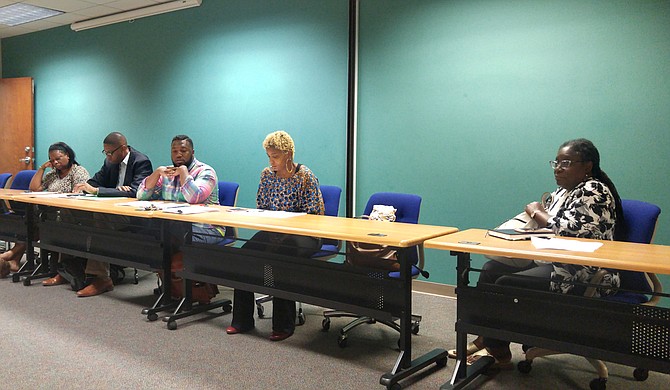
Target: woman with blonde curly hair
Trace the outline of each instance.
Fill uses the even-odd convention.
[[[277,131],[268,135],[263,142],[263,146],[269,159],[269,166],[262,170],[256,201],[258,209],[308,213],[320,215],[324,214],[324,205],[317,178],[308,167],[294,162],[295,146],[289,134],[283,131]],[[302,257],[309,257],[321,248],[320,238],[259,231],[242,248]],[[229,334],[243,333],[254,328],[254,313],[255,305],[253,292],[236,289],[234,293],[233,308],[233,318],[230,326],[225,330]],[[282,341],[294,333],[296,313],[295,301],[273,297],[273,330],[269,340]]]

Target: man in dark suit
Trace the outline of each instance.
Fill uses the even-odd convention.
[[[111,132],[103,141],[103,153],[106,157],[104,164],[98,172],[86,183],[77,184],[74,188],[75,193],[83,191],[100,197],[109,196],[136,197],[137,189],[144,178],[153,172],[152,164],[147,156],[127,144],[126,136],[118,132]],[[78,297],[89,297],[113,290],[113,284],[109,274],[109,264],[89,259],[86,266],[85,273],[94,277],[90,284],[77,292]],[[124,221],[107,220],[112,223]],[[107,216],[113,219],[114,217],[124,218],[119,216]]]

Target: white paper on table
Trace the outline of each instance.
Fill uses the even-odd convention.
[[[211,207],[207,207],[203,205],[195,205],[193,206],[176,207],[168,208],[161,211],[166,213],[185,214],[196,214],[210,212],[215,212],[220,210]]]
[[[551,249],[566,250],[584,252],[594,252],[604,244],[600,242],[592,241],[587,242],[585,241],[569,240],[557,238],[551,238],[549,239],[537,237],[531,237],[531,242],[536,249]]]
[[[169,208],[182,207],[187,207],[190,205],[187,203],[162,202],[146,201],[130,201],[132,202],[117,203],[116,206],[126,206],[133,207],[141,209],[156,210],[164,210]]]
[[[34,197],[38,196],[43,197],[56,197],[64,195],[65,194],[57,192],[39,191],[27,191],[19,195],[24,195],[30,197]]]
[[[307,214],[303,212],[293,212],[281,211],[258,209],[252,209],[236,207],[226,210],[230,212],[238,213],[242,215],[249,215],[266,217],[275,218],[288,218]]]
[[[87,194],[84,196],[79,196],[71,197],[69,198],[78,199],[92,201],[99,201],[116,200],[125,199],[128,197],[101,197],[91,194]]]

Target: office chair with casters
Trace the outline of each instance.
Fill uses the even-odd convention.
[[[10,173],[4,173],[0,174],[0,188],[3,189],[7,187],[12,176],[12,174]],[[7,212],[9,209],[8,203],[4,200],[2,202],[2,208],[3,212]],[[4,250],[8,249],[8,245],[6,241],[2,241],[2,245],[0,245],[0,250],[4,251]]]
[[[612,295],[599,299],[636,305],[656,306],[660,300],[660,296],[654,294],[649,300],[648,295],[662,292],[662,286],[657,276],[652,273],[619,270],[620,284],[619,291]],[[625,241],[630,242],[648,244],[652,243],[658,217],[662,210],[656,205],[637,200],[622,199],[622,205],[626,235]],[[519,362],[517,367],[520,372],[527,373],[532,370],[532,363],[535,358],[562,353],[557,351],[534,347],[522,346],[527,358]],[[604,362],[596,359],[586,358],[592,366],[596,369],[598,376],[590,382],[590,388],[594,390],[605,390],[609,371]],[[644,368],[635,368],[633,374],[634,378],[639,381],[647,380],[649,370]],[[589,283],[596,285],[600,283],[607,270],[599,270]],[[583,296],[590,297],[594,296],[595,287],[588,287]],[[652,349],[655,347],[646,345],[643,347]]]
[[[167,329],[172,330],[177,329],[177,320],[183,318],[199,313],[205,312],[221,307],[224,313],[228,313],[232,311],[232,305],[230,300],[226,299],[222,299],[218,301],[213,301],[209,303],[201,303],[196,306],[192,306],[192,302],[188,302],[188,295],[193,301],[194,295],[192,290],[197,282],[183,278],[182,283],[185,294],[172,315],[164,317],[163,321],[167,323]],[[236,206],[239,189],[239,184],[234,182],[220,181],[217,184],[219,205],[232,207]],[[237,239],[237,230],[232,227],[226,226],[225,229],[224,239],[217,245],[222,246],[232,246]],[[182,312],[182,307],[187,309]]]
[[[11,183],[5,183],[5,187],[8,184],[10,189],[28,191],[32,179],[36,172],[36,170],[21,170],[11,179]],[[26,207],[30,207],[25,203],[13,201],[6,202],[3,202],[4,213],[6,217],[12,220],[19,217],[22,221],[26,213]],[[12,282],[18,282],[20,276],[30,273],[29,271],[25,271],[23,265],[19,271],[12,274]],[[9,250],[9,242],[14,240],[10,239],[6,241],[5,247]],[[28,246],[32,249],[32,243]],[[32,264],[32,260],[28,262]],[[28,250],[25,254],[28,255]]]
[[[420,207],[422,198],[418,195],[386,192],[372,194],[367,203],[363,215],[370,215],[375,205],[384,205],[393,206],[396,210],[396,222],[417,224],[419,219]],[[355,319],[341,329],[337,344],[341,347],[345,347],[347,343],[347,336],[350,331],[359,325],[366,323],[372,324],[378,322],[386,325],[400,332],[400,325],[394,321],[384,321],[369,317],[338,310],[326,310],[323,314],[322,328],[325,332],[330,328],[331,318],[336,317],[353,317]],[[423,246],[417,246],[412,248],[409,252],[412,263],[411,277],[416,278],[420,274],[428,275],[422,270],[424,262]],[[412,314],[412,334],[418,334],[420,326],[421,316]],[[391,278],[400,278],[400,272],[396,271],[391,271],[386,275]]]
[[[220,181],[217,184],[218,195],[219,201],[219,205],[232,207],[236,206],[239,189],[239,183]],[[235,228],[230,227],[226,227],[224,239],[219,245],[225,246],[229,246],[234,244],[237,238],[237,232]],[[157,280],[158,286],[154,290],[154,295],[158,295],[162,292],[160,278]]]
[[[337,217],[339,213],[340,198],[342,190],[339,186],[325,185],[320,185],[320,188],[324,203],[324,215],[329,216]],[[338,255],[342,243],[338,240],[326,239],[322,239],[321,249],[310,257],[314,259],[326,261]],[[263,319],[264,315],[264,309],[263,304],[272,300],[272,296],[266,295],[260,297],[255,300],[258,317]],[[306,322],[301,302],[299,306],[297,313],[297,324],[302,325]]]
[[[24,170],[18,172],[14,177],[10,185],[10,189],[22,190],[27,191],[29,190],[30,183],[32,179],[36,172],[36,170]],[[18,202],[10,202],[10,208],[15,212],[24,212],[26,207],[24,203]]]

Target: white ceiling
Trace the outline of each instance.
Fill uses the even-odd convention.
[[[171,1],[172,0],[56,0],[27,0],[23,1],[9,0],[0,0],[0,7],[16,3],[23,3],[62,11],[65,13],[56,16],[12,27],[0,24],[0,39],[66,25],[76,22],[129,10],[135,9]]]

